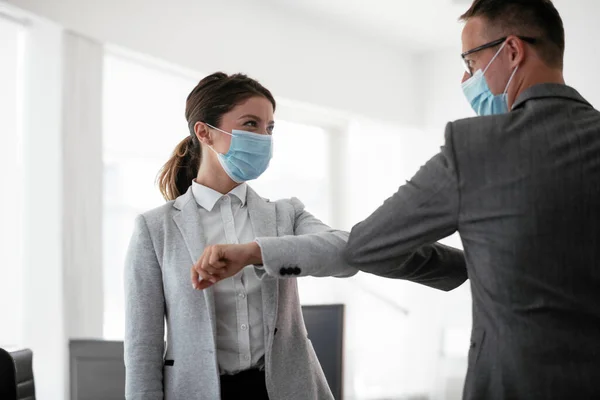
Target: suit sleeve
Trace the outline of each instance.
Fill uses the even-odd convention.
[[[410,181],[404,185],[369,217],[353,227],[344,254],[345,261],[363,271],[385,277],[408,280],[443,290],[451,290],[461,285],[467,278],[466,265],[462,251],[436,243],[436,241],[450,235],[458,229],[458,219],[460,200],[458,184],[458,173],[455,165],[452,142],[452,124],[447,125],[445,139],[445,143],[440,152],[427,162]]]
[[[125,285],[125,303],[126,319],[125,323],[124,358],[126,369],[126,400],[163,400],[164,309],[164,296],[161,270],[145,219],[141,215],[136,218],[134,232],[129,247],[126,261],[124,281]]]
[[[348,277],[357,273],[358,269],[348,265],[342,256],[342,252],[346,245],[349,233],[333,229],[319,220],[306,210],[300,200],[292,197],[291,202],[294,208],[294,236],[270,237],[263,237],[256,240],[261,249],[263,261],[263,269],[271,276],[283,278],[293,278],[305,276],[323,277],[327,276],[340,277]]]

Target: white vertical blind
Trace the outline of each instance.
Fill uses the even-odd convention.
[[[3,318],[2,329],[0,329],[0,345],[19,345],[21,341],[23,268],[22,247],[23,233],[22,204],[23,200],[22,125],[22,77],[25,34],[23,26],[6,18],[0,18],[0,183],[0,314]]]

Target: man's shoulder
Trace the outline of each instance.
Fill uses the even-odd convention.
[[[446,130],[446,141],[451,140],[456,147],[462,144],[466,144],[471,146],[479,144],[489,147],[492,142],[501,141],[503,136],[509,134],[515,129],[518,129],[519,124],[515,122],[522,117],[521,112],[511,112],[505,114],[466,118],[453,121],[448,123]]]
[[[513,112],[504,114],[485,116],[478,116],[459,119],[449,123],[453,131],[469,133],[467,132],[480,132],[482,128],[487,128],[493,131],[501,131],[504,126],[515,117]]]

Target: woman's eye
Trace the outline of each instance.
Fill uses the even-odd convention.
[[[250,126],[255,128],[259,126],[258,125],[256,121],[249,121],[244,124],[246,126]]]

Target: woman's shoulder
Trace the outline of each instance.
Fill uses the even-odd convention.
[[[172,217],[174,210],[175,212],[174,203],[176,201],[169,201],[162,205],[141,213],[139,217],[143,218],[147,224],[151,226],[158,222],[162,223],[166,217]]]
[[[275,201],[276,204],[290,207],[289,206],[293,207],[296,211],[304,209],[304,204],[296,197],[292,197],[290,198],[286,198],[280,199]]]
[[[291,207],[296,210],[300,210],[304,209],[304,204],[296,197],[284,198],[278,199],[273,201],[268,198],[266,198],[257,193],[254,189],[250,188],[251,192],[261,200],[267,203],[274,203],[278,207],[282,207],[287,208]]]

